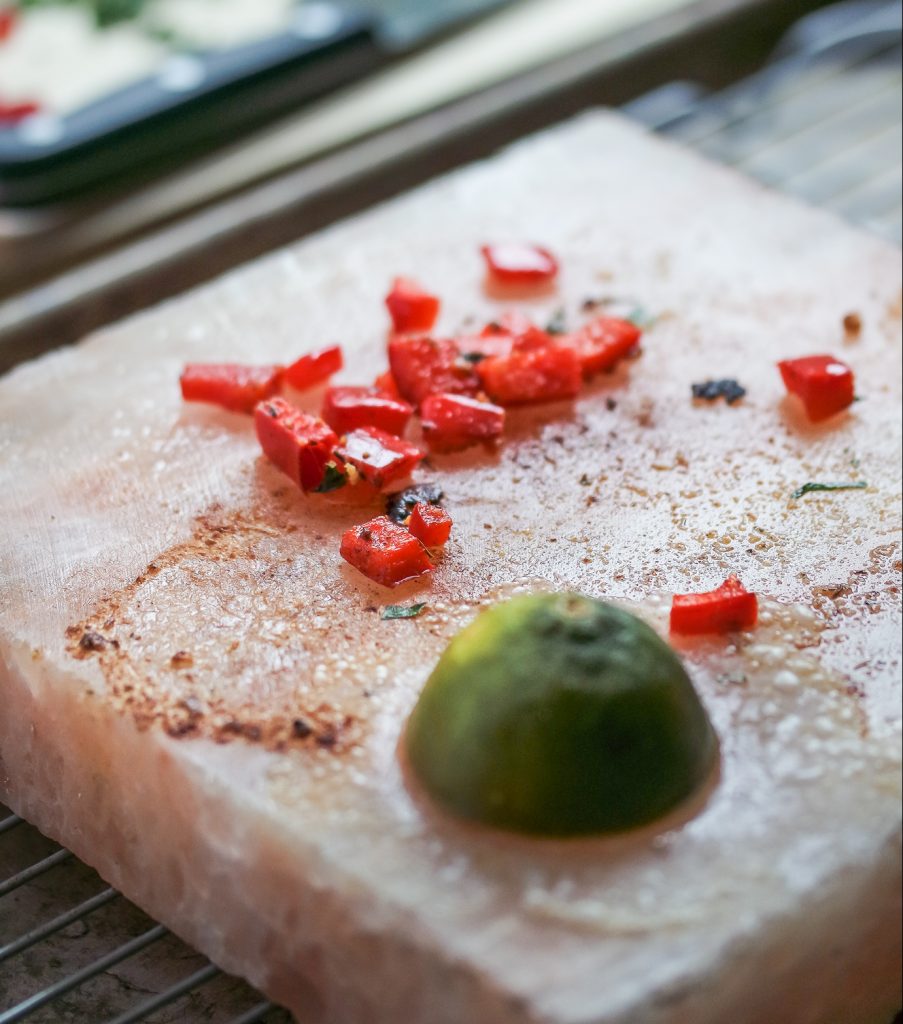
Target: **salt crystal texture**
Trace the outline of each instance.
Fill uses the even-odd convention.
[[[309,1024],[877,1024],[900,1005],[900,252],[600,113],[523,142],[496,160],[462,171],[12,373],[0,382],[0,799],[96,867],[107,880],[226,969],[242,974]],[[494,835],[442,817],[406,788],[396,752],[406,717],[446,641],[491,600],[540,587],[572,588],[623,602],[665,631],[670,593],[714,588],[732,571],[765,599],[763,624],[754,636],[679,644],[722,742],[721,774],[705,797],[655,829],[613,839],[554,844]],[[259,455],[250,420],[180,403],[177,380],[185,361],[284,362],[333,340],[345,345],[348,383],[372,380],[385,366],[382,299],[393,275],[413,273],[444,296],[444,332],[506,308],[483,292],[480,243],[521,238],[544,243],[563,261],[560,291],[527,304],[540,323],[562,306],[576,323],[587,298],[639,300],[658,315],[639,358],[592,385],[576,404],[513,413],[502,452],[435,460],[456,530],[433,580],[387,595],[340,562],[338,540],[362,510],[300,495]],[[844,350],[865,400],[837,421],[811,428],[784,398],[776,361],[839,348],[850,309],[864,321],[860,340]],[[737,377],[749,392],[742,404],[698,407],[689,386],[712,375]],[[869,490],[788,498],[802,482],[867,478]],[[418,600],[433,607],[414,621],[383,621],[374,608]]]

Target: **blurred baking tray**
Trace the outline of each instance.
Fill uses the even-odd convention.
[[[206,49],[187,43],[156,42],[161,51],[160,66],[146,76],[113,89],[68,112],[40,111],[14,124],[0,123],[0,206],[19,207],[66,201],[96,193],[107,199],[111,189],[134,186],[307,103],[363,77],[454,26],[499,7],[510,0],[438,0],[424,5],[416,0],[296,0],[278,29],[241,45]]]
[[[627,103],[627,111],[647,124],[809,201],[821,203],[887,237],[900,236],[900,3],[880,0],[831,8],[798,25],[770,64],[730,88],[714,91],[693,80],[674,81]],[[235,979],[229,978],[106,886],[95,873],[0,806],[0,1024],[177,1024],[287,1024],[288,1016]]]
[[[371,20],[329,5],[303,6],[289,31],[222,51],[171,54],[153,75],[117,89],[69,113],[39,112],[15,124],[0,125],[0,199],[5,207],[43,203],[102,187],[121,174],[159,164],[175,155],[201,151],[308,98],[322,93],[375,66],[379,58]],[[320,20],[300,17],[303,11],[320,11]]]

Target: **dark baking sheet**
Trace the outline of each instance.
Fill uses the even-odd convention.
[[[139,180],[154,176],[324,94],[360,78],[455,25],[501,5],[506,0],[354,0],[298,2],[297,15],[284,33],[227,51],[173,53],[159,73],[114,92],[64,117],[43,113],[13,125],[0,125],[0,206],[32,206],[56,202],[107,188],[130,174]]]

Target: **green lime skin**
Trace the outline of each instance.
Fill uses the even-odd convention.
[[[439,804],[457,816],[500,829],[542,837],[576,837],[622,832],[656,821],[695,792],[712,772],[718,752],[716,735],[689,678],[676,654],[651,628],[631,614],[606,603],[576,594],[542,594],[516,598],[487,610],[452,640],[428,681],[408,723],[403,744],[407,760],[420,783]]]

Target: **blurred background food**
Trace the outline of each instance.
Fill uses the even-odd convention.
[[[901,2],[895,0],[518,0],[132,0],[0,0],[0,371],[383,199],[595,105],[616,106],[653,129],[899,243],[901,234]],[[228,978],[116,896],[88,869],[0,808],[0,1024],[78,1021],[223,1022],[283,1021],[286,1017],[241,983]]]

